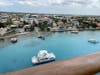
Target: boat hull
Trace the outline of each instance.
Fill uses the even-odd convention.
[[[53,59],[51,60],[46,61],[35,63],[32,64],[37,65],[38,65],[47,63],[55,61],[55,59]]]
[[[88,41],[89,42],[95,44],[99,43],[100,42],[96,42]]]
[[[17,41],[18,40],[14,41],[10,41],[13,43],[16,43]]]
[[[41,40],[45,40],[45,37],[39,36],[38,38],[43,39]]]

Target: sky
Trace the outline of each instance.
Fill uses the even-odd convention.
[[[0,11],[13,12],[23,12],[38,13],[42,13],[57,14],[66,14],[81,15],[100,15],[100,0],[0,0]]]

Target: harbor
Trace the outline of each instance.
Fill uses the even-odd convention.
[[[5,41],[1,41],[0,44],[0,60],[1,58],[0,67],[1,67],[0,70],[1,73],[5,73],[18,71],[24,69],[26,69],[32,67],[34,68],[35,67],[41,66],[46,64],[53,63],[61,61],[70,59],[76,57],[85,55],[90,54],[95,52],[99,52],[100,43],[98,42],[100,42],[99,38],[100,36],[99,31],[80,31],[77,35],[76,33],[74,34],[70,33],[70,31],[68,32],[60,32],[62,33],[56,32],[42,32],[41,35],[42,33],[45,37],[45,40],[43,40],[37,37],[39,36],[34,32],[29,33],[24,35],[19,35],[16,37],[18,41],[15,43],[11,43],[10,39],[6,40],[8,39],[6,37]],[[33,56],[37,56],[38,52],[43,49],[44,51],[44,49],[48,51],[49,52],[53,52],[56,57],[55,61],[47,63],[36,65],[35,66],[32,62],[32,58]],[[92,37],[93,41],[97,41],[98,43],[94,44],[96,43],[87,42],[90,40],[90,42]],[[93,35],[94,33],[95,35],[95,36]],[[3,60],[2,58],[3,56]]]
[[[100,23],[100,10],[99,12],[100,6],[100,1],[98,0],[0,0],[0,75],[100,75]]]

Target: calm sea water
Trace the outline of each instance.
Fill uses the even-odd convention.
[[[46,39],[44,40],[42,40],[38,38],[37,39],[37,35],[33,33],[34,34],[23,35],[18,37],[18,42],[14,44],[10,43],[10,41],[11,40],[7,39],[4,41],[0,41],[0,71],[1,73],[6,72],[8,72],[18,70],[25,68],[34,66],[31,62],[31,60],[32,56],[37,55],[38,51],[42,49],[45,49],[49,51],[49,52],[53,52],[56,56],[57,57],[56,60],[57,61],[65,59],[73,58],[74,57],[83,55],[91,53],[98,51],[100,51],[100,43],[96,44],[92,44],[88,42],[88,39],[94,38],[98,40],[99,42],[100,40],[100,31],[83,31],[79,32],[79,34],[71,34],[70,32],[54,33],[49,33],[51,32],[44,33],[46,37]]]

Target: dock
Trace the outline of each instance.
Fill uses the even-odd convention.
[[[100,72],[100,52],[96,52],[94,53],[82,56],[76,57],[71,59],[59,61],[54,62],[46,64],[41,65],[34,67],[28,68],[21,70],[13,72],[3,73],[5,74],[0,74],[1,75],[93,75],[98,72]]]

